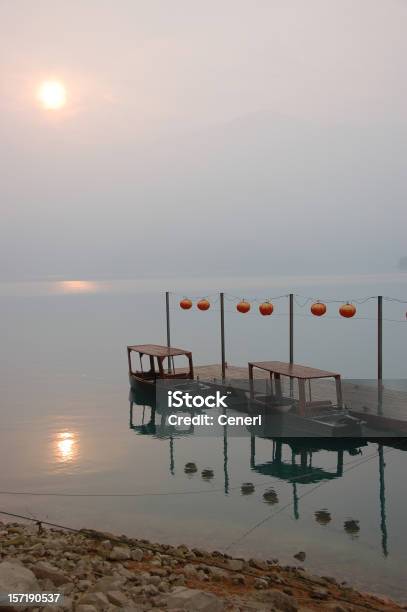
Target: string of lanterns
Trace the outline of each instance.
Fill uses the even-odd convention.
[[[339,309],[339,314],[345,318],[352,318],[357,312],[355,305],[349,302],[341,305]],[[327,310],[326,304],[320,301],[317,301],[312,304],[309,311],[315,316],[320,317],[326,314]],[[259,313],[263,316],[271,316],[274,310],[274,306],[272,302],[267,299],[258,306]],[[239,313],[244,314],[248,313],[251,309],[251,304],[243,298],[236,305],[236,309]],[[208,299],[203,298],[196,302],[196,306],[200,311],[205,311],[209,310],[211,305]],[[184,310],[190,310],[193,306],[193,301],[185,296],[179,303],[180,308]]]
[[[310,306],[310,313],[316,317],[322,317],[327,313],[328,309],[327,304],[319,300],[315,301],[307,297],[307,301],[300,306],[305,306],[307,302],[312,302]],[[349,319],[354,317],[357,313],[357,309],[354,302],[348,302],[340,304],[338,311],[341,317]],[[271,300],[264,300],[258,306],[258,310],[261,316],[269,316],[273,314],[274,310],[274,305]],[[244,314],[250,312],[252,305],[247,299],[240,299],[235,306],[237,312]],[[211,308],[211,304],[209,300],[206,298],[197,299],[196,304],[197,309],[201,311],[206,311]],[[184,297],[180,300],[179,305],[182,310],[190,310],[193,306],[193,302],[189,297]],[[395,301],[404,303],[404,301],[390,298],[383,298],[389,301]],[[363,303],[369,299],[374,298],[367,298],[362,301],[354,301],[358,304]],[[254,299],[257,304],[259,300]],[[407,319],[407,311],[406,313],[406,321]]]

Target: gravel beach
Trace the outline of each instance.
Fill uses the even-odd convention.
[[[291,612],[322,611],[345,612],[368,610],[393,611],[407,608],[386,597],[356,591],[348,585],[338,583],[334,578],[311,575],[301,567],[281,566],[275,559],[265,560],[233,558],[217,551],[210,552],[181,545],[176,547],[89,530],[69,531],[54,528],[46,529],[40,524],[0,523],[0,594],[15,593],[60,593],[64,595],[62,602],[53,606],[53,610],[87,612],[123,610],[141,612],[153,609],[196,612],[247,611],[255,610]],[[23,603],[19,609],[41,610],[40,605],[35,603],[28,607]],[[14,610],[6,602],[0,610]]]

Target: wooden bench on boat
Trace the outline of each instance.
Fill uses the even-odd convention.
[[[274,377],[276,402],[282,398],[281,383],[281,376],[285,376],[292,380],[296,379],[298,383],[298,392],[299,396],[298,403],[298,415],[305,415],[307,407],[311,409],[322,407],[328,402],[314,401],[306,402],[306,389],[305,385],[308,380],[309,386],[312,379],[334,378],[336,386],[337,406],[342,408],[343,402],[342,397],[341,378],[340,374],[332,372],[301,365],[277,361],[265,361],[263,362],[248,362],[251,398],[255,398],[254,389],[254,368],[269,372],[271,384]]]
[[[149,385],[154,385],[157,379],[194,379],[192,353],[188,350],[152,344],[144,344],[142,345],[133,345],[127,346],[129,377],[131,384],[138,383]],[[174,369],[174,357],[185,356],[188,361],[188,370]],[[140,370],[133,370],[132,357],[133,352],[138,353],[140,365]],[[145,371],[143,367],[143,356],[149,357],[149,369]],[[168,359],[168,366],[166,369],[164,361]]]

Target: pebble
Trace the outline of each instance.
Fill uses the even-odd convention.
[[[106,576],[101,578],[88,588],[93,591],[98,592],[105,592],[119,590],[124,585],[124,580],[119,577],[111,576]]]
[[[197,574],[197,578],[201,581],[209,581],[209,577],[203,570],[199,570]]]
[[[77,586],[80,591],[87,591],[92,586],[92,582],[89,580],[79,580]]]
[[[158,588],[160,592],[168,592],[170,588],[168,582],[164,581],[162,581],[158,584]]]
[[[268,586],[268,581],[262,578],[256,578],[254,581],[254,587],[257,589],[266,589]]]
[[[130,550],[128,547],[114,546],[109,555],[109,559],[113,561],[123,561],[131,559],[131,555]]]
[[[316,589],[312,592],[311,597],[313,598],[321,600],[325,600],[329,598],[329,596],[327,590],[323,589]]]
[[[131,550],[131,559],[135,561],[140,562],[143,560],[144,554],[143,550],[139,548],[138,548]]]
[[[250,567],[255,567],[253,568],[259,569],[263,571],[267,571],[268,569],[268,563],[262,560],[250,558],[249,563]]]
[[[45,548],[43,544],[42,543],[38,543],[31,547],[30,552],[35,555],[38,556],[44,556],[45,552]]]
[[[159,591],[157,587],[153,584],[147,584],[142,587],[142,591],[150,595],[154,595],[158,594]]]
[[[195,577],[197,574],[197,570],[195,566],[191,564],[186,564],[183,568],[183,574],[188,577]]]
[[[126,606],[129,602],[129,601],[126,595],[122,592],[118,590],[116,591],[108,591],[106,594],[107,598],[111,604],[112,604],[121,608]]]
[[[161,580],[160,576],[152,575],[146,579],[146,583],[149,584],[155,585],[156,587],[159,583],[160,585]]]
[[[98,609],[102,609],[108,606],[109,602],[105,594],[101,592],[89,592],[84,595],[79,601],[79,605],[88,604],[94,606]]]
[[[241,571],[244,567],[245,563],[243,560],[237,559],[229,559],[227,563],[228,567],[232,570],[235,571]]]

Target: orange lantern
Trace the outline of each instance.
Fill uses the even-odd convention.
[[[192,306],[192,302],[191,300],[187,298],[183,298],[180,302],[180,305],[181,309],[187,310],[191,308]]]
[[[268,301],[265,301],[259,305],[259,311],[261,315],[266,316],[271,315],[274,309],[274,307],[272,303]]]
[[[239,302],[236,307],[239,313],[246,313],[250,311],[251,306],[250,305],[247,301],[243,300]]]
[[[310,309],[312,314],[316,316],[322,316],[326,313],[327,309],[327,308],[325,304],[318,301],[312,304]]]
[[[197,304],[197,308],[201,310],[201,311],[205,311],[209,309],[210,307],[210,302],[206,299],[201,299]]]
[[[348,302],[347,303],[342,305],[339,309],[339,312],[342,317],[348,318],[352,318],[356,313],[356,307],[352,304]]]

